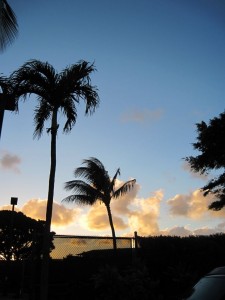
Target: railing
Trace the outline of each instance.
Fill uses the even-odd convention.
[[[55,235],[53,241],[55,248],[51,253],[51,259],[61,259],[72,256],[85,256],[89,255],[94,252],[101,250],[109,250],[113,249],[113,241],[112,237],[90,236],[83,236],[61,235]],[[117,249],[133,249],[137,247],[137,236],[136,233],[134,237],[116,237],[117,245]]]

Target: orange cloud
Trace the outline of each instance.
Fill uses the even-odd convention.
[[[53,205],[52,221],[52,225],[58,227],[62,226],[66,226],[73,223],[75,218],[77,217],[79,213],[79,209],[69,209],[62,205],[57,203],[58,202],[54,202]],[[47,201],[46,200],[38,199],[32,199],[25,203],[21,210],[25,215],[35,219],[45,220],[46,210]]]
[[[202,190],[197,190],[185,195],[179,194],[172,198],[167,201],[167,202],[170,207],[170,211],[171,215],[176,216],[184,216],[193,219],[197,219],[211,216],[218,217],[224,217],[225,215],[224,209],[219,212],[216,212],[208,209],[209,204],[213,201],[213,196],[211,195],[206,196],[208,197],[204,197],[202,192],[200,191]]]
[[[90,209],[86,215],[83,219],[83,226],[90,230],[106,230],[110,228],[109,221],[106,208],[104,204],[103,204],[98,203],[93,206]],[[128,228],[127,227],[122,218],[118,216],[113,214],[113,211],[112,213],[113,221],[115,228],[119,230]]]
[[[140,189],[140,185],[136,183],[135,184],[132,190],[131,190],[127,193],[119,198],[115,199],[112,200],[111,205],[113,213],[117,215],[117,214],[122,215],[126,215],[130,213],[132,204],[134,203],[138,193]],[[120,187],[124,182],[117,180],[116,183],[116,189]]]
[[[148,235],[155,234],[159,231],[158,222],[160,203],[163,197],[162,191],[156,191],[153,196],[146,199],[141,199],[137,198],[137,194],[141,186],[136,183],[134,187],[130,192],[123,196],[117,199],[112,199],[111,205],[111,209],[113,220],[116,231],[128,229],[132,233],[137,230],[140,235]],[[98,203],[96,205],[92,206],[86,214],[81,217],[81,226],[82,226],[89,230],[95,230],[100,231],[110,229],[108,217],[105,205]],[[117,187],[124,183],[118,180],[117,183]]]
[[[132,232],[137,231],[139,235],[143,236],[150,235],[157,235],[159,232],[158,220],[160,211],[160,204],[163,197],[163,192],[160,190],[155,192],[152,196],[146,199],[136,199],[136,208],[130,212],[129,216],[128,218],[130,227],[132,231]]]
[[[138,184],[135,184],[133,189],[131,190],[125,195],[117,199],[112,199],[111,204],[111,209],[113,221],[114,226],[116,230],[121,230],[128,229],[129,225],[127,221],[127,217],[131,211],[130,207],[134,201],[135,198],[140,187]],[[99,231],[106,230],[110,229],[109,221],[107,211],[105,205],[102,203],[97,203],[89,209],[88,212],[81,217],[80,222],[81,226],[89,230]],[[116,183],[116,189],[120,187],[124,182],[117,180]]]
[[[169,235],[176,236],[205,235],[212,234],[221,232],[225,232],[225,222],[221,222],[213,228],[206,227],[190,229],[186,225],[176,226],[170,228],[160,229],[158,222],[160,215],[160,205],[164,195],[160,189],[147,198],[138,198],[137,194],[140,188],[139,184],[135,184],[134,189],[124,196],[120,198],[112,200],[111,207],[116,234],[121,237],[121,230],[123,236],[133,236],[135,230],[141,236],[148,236]],[[105,230],[110,237],[111,234],[107,212],[104,204],[99,203],[89,208],[90,210],[77,208],[73,209],[69,209],[55,202],[53,203],[53,214],[52,223],[53,227],[65,227],[73,224],[78,221],[80,226],[91,231],[98,231],[102,236]],[[188,218],[194,219],[214,217],[215,218],[224,218],[225,214],[224,210],[217,212],[211,211],[207,208],[213,197],[203,197],[201,191],[197,190],[187,195],[177,195],[166,202],[170,207],[170,213],[174,216],[182,216]],[[36,219],[45,219],[46,205],[46,200],[36,199],[30,199],[20,210],[26,215]],[[11,210],[12,208],[9,204],[0,208],[2,210]],[[76,246],[84,244],[88,241],[76,240]],[[74,243],[71,239],[70,245],[67,245],[68,249],[67,253]],[[118,187],[123,182],[117,181]],[[57,240],[57,242],[64,243],[66,241]],[[14,210],[19,211],[18,206]],[[111,243],[110,239],[107,243]]]
[[[205,227],[192,230],[185,226],[177,226],[165,229],[160,229],[158,222],[160,214],[160,205],[164,195],[161,190],[156,191],[153,195],[147,198],[138,198],[137,194],[140,188],[139,184],[135,184],[134,188],[131,192],[120,198],[111,200],[111,208],[114,224],[117,231],[124,230],[130,231],[125,234],[133,237],[133,232],[137,231],[140,236],[161,235],[172,235],[184,236],[204,234],[211,234],[225,231],[225,225],[221,224],[220,229],[219,227],[211,228]],[[169,200],[167,202],[170,207],[170,213],[174,216],[181,216],[192,219],[215,217],[225,217],[225,211],[216,212],[208,210],[208,206],[212,201],[212,196],[204,197],[200,190],[197,190],[187,195],[177,195]],[[101,231],[109,229],[110,230],[107,213],[104,204],[98,204],[92,207],[91,207],[88,213],[84,214],[81,219],[82,226],[90,230]],[[118,181],[119,186],[122,182]]]

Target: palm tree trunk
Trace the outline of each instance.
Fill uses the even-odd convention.
[[[108,216],[111,229],[112,233],[113,243],[113,248],[115,252],[117,248],[116,238],[115,231],[113,223],[111,211],[109,203],[108,205],[106,205]]]
[[[45,230],[44,234],[43,245],[43,250],[42,265],[41,274],[40,299],[43,300],[47,300],[48,298],[48,282],[49,264],[50,240],[51,224],[53,204],[54,190],[55,179],[56,165],[56,148],[57,126],[58,128],[57,121],[57,110],[54,110],[53,113],[52,117],[51,138],[51,162],[49,178],[48,196],[46,214]]]

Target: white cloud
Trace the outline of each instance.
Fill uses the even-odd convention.
[[[184,237],[193,235],[193,232],[185,226],[173,226],[175,227],[164,229],[165,230],[160,230],[159,234],[163,235],[164,236],[177,236]]]

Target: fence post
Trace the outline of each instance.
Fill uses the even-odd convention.
[[[137,256],[138,242],[138,238],[137,231],[135,231],[134,234],[134,239],[133,237],[134,243],[134,248],[132,250],[133,256],[132,254],[132,258],[134,265],[136,262]]]
[[[135,253],[138,247],[138,238],[137,231],[135,231],[134,234],[134,239]]]

